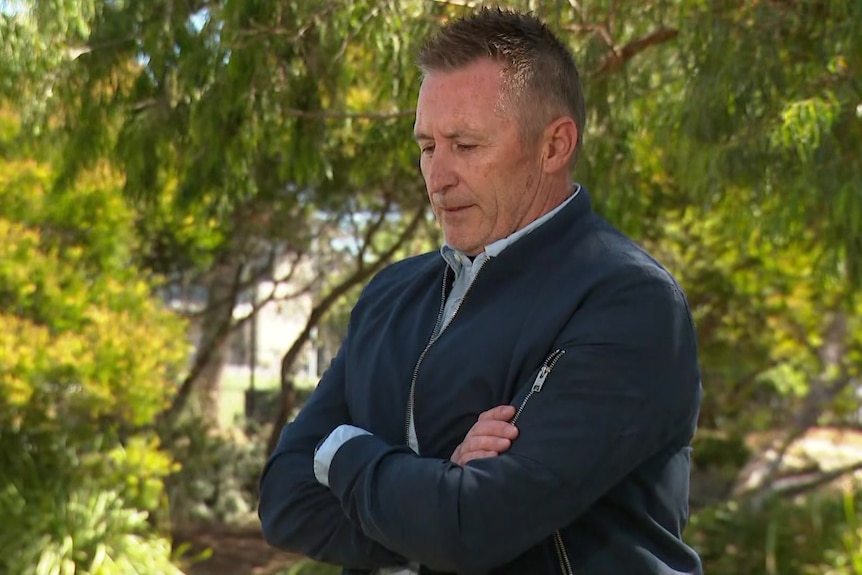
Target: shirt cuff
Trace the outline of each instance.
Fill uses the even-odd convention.
[[[343,424],[333,430],[329,435],[319,446],[315,452],[314,461],[314,473],[318,482],[324,486],[329,487],[329,470],[333,459],[342,445],[351,439],[363,435],[371,435],[370,432],[354,426]]]

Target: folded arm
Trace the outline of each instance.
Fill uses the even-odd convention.
[[[346,516],[340,504],[331,491],[317,482],[314,475],[313,458],[316,446],[335,428],[349,421],[344,394],[344,376],[343,355],[339,354],[311,397],[294,421],[285,426],[276,449],[265,466],[261,479],[259,512],[264,536],[268,543],[276,547],[305,555],[318,560],[353,568],[373,568],[405,564],[405,560],[368,537],[357,525]]]
[[[558,344],[565,352],[538,392],[533,394],[518,419],[519,436],[508,451],[497,457],[475,460],[463,467],[446,460],[419,458],[404,446],[391,446],[370,434],[345,441],[332,460],[328,478],[330,487],[348,515],[367,535],[405,556],[441,571],[483,572],[507,562],[581,515],[592,503],[665,445],[696,417],[699,390],[693,329],[683,297],[671,283],[658,281],[630,283],[583,310],[562,334]]]

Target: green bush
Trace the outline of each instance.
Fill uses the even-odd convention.
[[[712,575],[862,575],[862,530],[856,518],[862,506],[862,495],[822,492],[794,501],[778,499],[769,502],[760,509],[749,509],[733,502],[703,510],[694,515],[686,533],[687,540],[700,554],[704,562],[704,572]]]
[[[100,439],[88,445],[80,441],[73,444],[61,436],[50,437],[6,432],[0,434],[0,510],[5,528],[0,531],[0,549],[15,549],[16,553],[0,553],[0,573],[30,574],[123,575],[130,573],[156,573],[169,575],[181,572],[172,565],[171,542],[153,531],[148,510],[155,509],[162,503],[162,479],[171,469],[170,460],[137,437],[127,450],[118,446],[107,452],[100,452],[98,446],[106,444]]]
[[[172,518],[180,524],[214,521],[233,523],[257,523],[258,482],[265,457],[266,440],[264,436],[249,435],[238,429],[218,429],[208,424],[206,419],[189,413],[182,418],[163,436],[178,467],[166,482]]]
[[[855,495],[847,494],[844,499],[845,518],[847,519],[847,525],[841,536],[842,547],[838,549],[829,549],[823,554],[827,560],[828,571],[824,571],[824,575],[862,575],[862,524],[859,520],[859,504]]]
[[[4,553],[0,558],[0,572],[27,575],[57,574],[122,575],[133,573],[155,573],[170,575],[183,573],[173,564],[170,541],[151,532],[145,512],[127,505],[118,492],[85,485],[66,485],[67,489],[57,489],[57,485],[40,484],[36,481],[25,486],[8,483],[0,491],[0,508],[7,512],[4,529],[0,534],[0,549],[15,549],[16,553]]]
[[[144,431],[169,403],[187,352],[183,326],[155,297],[129,257],[135,242],[134,214],[126,207],[119,192],[119,182],[106,172],[90,174],[69,191],[52,190],[50,169],[33,161],[0,160],[0,490],[0,572],[18,575],[125,575],[129,573],[179,574],[171,561],[171,542],[154,531],[155,513],[164,507],[163,479],[173,471],[172,459],[161,449],[153,431]]]

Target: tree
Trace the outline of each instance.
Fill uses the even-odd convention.
[[[862,257],[862,166],[857,151],[862,140],[859,104],[862,100],[862,4],[849,0],[833,2],[764,2],[741,5],[721,2],[694,7],[692,15],[703,25],[683,38],[680,55],[687,79],[679,111],[665,136],[678,138],[677,162],[687,179],[681,182],[709,205],[736,187],[757,192],[746,200],[751,209],[740,210],[739,217],[749,216],[749,226],[766,226],[773,238],[805,237],[811,250],[824,245],[819,264],[824,277],[859,285]]]
[[[240,324],[232,318],[238,295],[255,281],[283,279],[247,273],[250,265],[275,251],[299,261],[319,239],[311,222],[320,216],[337,223],[361,214],[368,233],[354,274],[345,275],[348,283],[332,292],[337,296],[386,262],[366,259],[377,252],[387,256],[388,246],[377,246],[379,232],[394,226],[405,240],[422,216],[418,214],[422,202],[412,161],[404,161],[410,141],[402,136],[412,113],[399,108],[415,90],[416,74],[403,74],[409,56],[401,38],[428,24],[417,16],[418,4],[378,2],[344,6],[339,3],[267,5],[225,1],[203,5],[134,2],[111,4],[69,3],[70,12],[56,12],[34,1],[29,12],[42,34],[19,32],[23,46],[31,46],[37,39],[59,41],[61,54],[75,53],[71,61],[55,54],[40,60],[24,49],[14,52],[23,69],[48,67],[49,86],[30,73],[22,84],[32,91],[53,93],[33,125],[44,131],[51,117],[64,139],[65,179],[100,158],[108,158],[123,170],[126,194],[137,202],[141,228],[150,240],[143,260],[152,270],[177,281],[203,284],[209,293],[197,357],[181,389],[175,414],[196,387],[210,412],[230,331]],[[323,293],[312,315],[312,324],[323,316],[333,295]],[[289,372],[295,352],[287,352],[284,373]]]

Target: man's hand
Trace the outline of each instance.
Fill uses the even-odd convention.
[[[497,456],[508,449],[518,434],[518,429],[509,422],[515,415],[517,409],[510,405],[502,405],[483,412],[479,417],[462,442],[454,451],[449,460],[462,466],[471,460]]]

